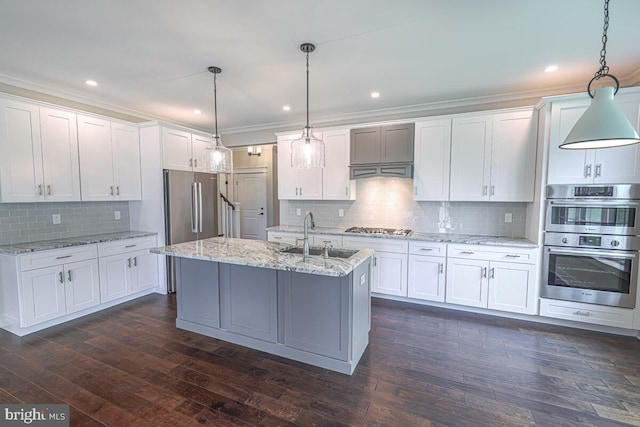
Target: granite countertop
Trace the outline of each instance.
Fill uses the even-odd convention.
[[[539,246],[535,243],[525,238],[473,235],[441,233],[435,233],[413,232],[408,236],[373,234],[346,233],[344,228],[317,227],[314,229],[309,229],[309,234],[322,234],[346,236],[367,237],[389,239],[397,239],[406,240],[463,244],[487,245],[516,247],[527,248],[535,248]],[[303,227],[299,226],[274,226],[267,229],[269,231],[280,232],[303,233]]]
[[[39,241],[33,242],[0,246],[0,253],[14,255],[18,255],[26,253],[77,246],[107,242],[112,241],[158,235],[154,232],[134,231],[121,232],[83,236],[60,239]]]
[[[307,262],[302,261],[302,255],[284,253],[279,251],[289,245],[264,241],[217,237],[151,249],[151,253],[187,258],[242,265],[320,275],[338,277],[347,275],[369,257],[373,255],[373,251],[369,249],[362,249],[348,259],[334,258],[325,259],[321,256],[310,256]]]

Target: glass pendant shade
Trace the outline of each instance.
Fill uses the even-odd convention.
[[[216,135],[212,144],[203,151],[203,161],[206,171],[212,173],[233,173],[233,158],[232,151],[228,148],[224,147],[221,142],[220,137]]]
[[[622,111],[614,102],[614,87],[604,87],[595,90],[594,98],[591,104],[576,123],[560,147],[564,149],[591,149],[616,147],[640,143],[639,135]]]
[[[314,136],[312,129],[309,127],[305,127],[300,137],[292,141],[291,146],[291,165],[295,168],[323,168],[325,165],[325,160],[324,156],[325,150],[325,145],[322,140]]]

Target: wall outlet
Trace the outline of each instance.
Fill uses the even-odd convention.
[[[299,216],[301,215],[301,210],[302,209],[298,208],[296,210],[296,215]]]
[[[504,220],[505,223],[512,223],[513,219],[512,213],[505,213]]]
[[[121,218],[121,212],[119,211],[114,211],[114,216],[115,220],[120,220]]]
[[[54,225],[62,224],[61,223],[61,218],[60,214],[53,214],[52,217],[52,221]]]
[[[344,209],[339,209],[338,212],[338,216],[340,217],[344,217]]]

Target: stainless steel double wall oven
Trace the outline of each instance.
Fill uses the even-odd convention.
[[[640,242],[640,185],[549,185],[546,189],[547,200],[544,245],[542,297],[628,308],[635,308],[636,299]]]

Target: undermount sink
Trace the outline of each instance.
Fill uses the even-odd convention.
[[[331,258],[349,258],[358,252],[358,250],[328,248],[328,256]],[[280,250],[280,252],[294,254],[303,255],[303,247],[297,246],[289,246]],[[309,255],[318,255],[322,256],[324,253],[324,248],[320,247],[309,247]]]

